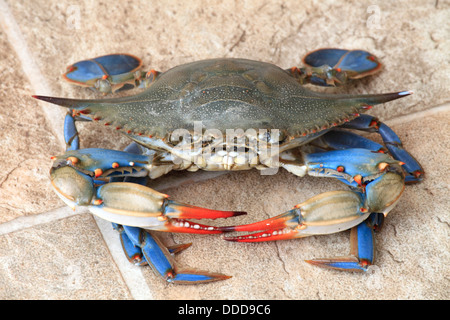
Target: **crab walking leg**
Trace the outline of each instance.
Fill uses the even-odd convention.
[[[79,148],[79,138],[77,129],[75,124],[75,120],[72,115],[70,111],[66,114],[64,122],[64,137],[66,144],[66,150],[78,150]]]
[[[341,130],[337,129],[335,130],[331,130],[325,134],[314,141],[313,144],[326,149],[345,150],[351,148],[361,148],[369,150],[374,152],[387,153],[388,151],[386,147],[376,142],[362,136],[349,131]]]
[[[373,264],[375,257],[375,244],[374,231],[380,228],[381,224],[384,219],[384,214],[372,213],[368,219],[351,229],[350,240],[350,254],[347,256],[328,258],[305,260],[310,264],[325,268],[349,271],[367,271],[368,267]]]
[[[120,232],[122,245],[125,251],[128,255],[130,261],[138,265],[144,265],[149,264],[157,275],[162,277],[166,281],[179,284],[200,283],[224,280],[231,277],[218,273],[214,273],[191,269],[180,269],[176,268],[171,254],[180,252],[190,246],[190,244],[184,244],[171,247],[164,246],[158,238],[149,232],[140,228],[134,227],[116,225],[117,230]]]
[[[347,123],[343,127],[347,128],[379,133],[381,136],[387,148],[394,158],[404,162],[404,169],[409,173],[405,178],[406,183],[414,183],[422,181],[424,177],[424,171],[419,163],[409,152],[404,149],[401,141],[397,134],[389,127],[374,117],[369,115],[360,115],[359,117]]]
[[[300,68],[294,67],[287,70],[303,84],[309,83],[321,86],[338,86],[347,84],[351,80],[360,78],[377,73],[381,70],[382,65],[375,56],[366,51],[360,50],[330,49],[321,49],[308,53],[303,59],[305,67]]]
[[[159,72],[152,70],[148,72],[144,72],[140,70],[142,66],[142,61],[137,57],[130,54],[111,54],[77,62],[67,67],[67,71],[63,74],[63,78],[67,81],[78,86],[87,87],[104,94],[113,93],[117,91],[127,90],[135,87],[146,88],[152,83],[159,74]]]

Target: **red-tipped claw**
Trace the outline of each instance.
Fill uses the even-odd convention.
[[[225,232],[237,231],[242,232],[261,231],[258,233],[232,237],[225,237],[225,240],[241,242],[253,242],[268,241],[299,238],[312,235],[333,233],[351,228],[366,219],[368,215],[367,211],[364,207],[363,199],[356,193],[349,191],[333,191],[320,194],[296,206],[292,209],[278,216],[259,222],[247,225],[223,227],[219,229]]]
[[[226,218],[246,214],[246,212],[236,211],[223,211],[208,209],[180,203],[171,200],[167,200],[164,206],[164,214],[160,219],[167,219],[165,226],[165,231],[183,233],[212,234],[220,233],[224,232],[221,228],[202,224],[185,220],[188,219],[209,219]]]
[[[209,234],[214,234],[223,233],[223,231],[218,227],[206,225],[190,221],[179,219],[168,219],[162,228],[159,228],[156,230],[163,231],[181,233]]]
[[[246,214],[246,212],[238,211],[224,211],[208,209],[180,203],[170,200],[168,200],[165,209],[165,216],[170,218],[187,219],[210,219],[225,218],[237,216]]]
[[[273,218],[250,224],[238,226],[233,226],[221,227],[220,229],[225,232],[230,232],[235,231],[240,232],[265,231],[241,236],[229,237],[225,237],[224,239],[229,241],[246,242],[253,242],[270,241],[290,239],[301,237],[302,235],[299,236],[298,231],[302,228],[302,224],[300,222],[300,210],[296,208],[293,209]]]

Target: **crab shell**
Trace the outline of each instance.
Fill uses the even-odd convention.
[[[83,100],[43,97],[46,101],[72,108],[77,112],[122,131],[132,139],[145,147],[175,154],[186,160],[194,162],[193,158],[207,148],[214,149],[225,147],[228,151],[242,147],[246,150],[255,148],[249,143],[253,139],[265,143],[264,148],[270,151],[272,157],[283,151],[297,147],[316,138],[329,130],[359,116],[359,114],[373,105],[400,98],[402,94],[394,93],[371,95],[340,95],[320,93],[311,91],[302,86],[291,73],[272,64],[244,59],[233,59],[229,58],[198,61],[178,66],[158,75],[150,87],[141,93],[129,97],[92,100]],[[200,168],[207,170],[238,170],[247,169],[261,163],[260,158],[251,165],[245,164],[234,166],[219,165],[213,161],[200,161]],[[233,143],[225,139],[227,131],[242,132],[247,139],[238,143]],[[180,144],[180,135],[172,135],[179,130],[183,130],[191,135],[192,139]],[[204,143],[206,132],[210,132],[208,143]],[[276,129],[277,134],[271,136],[270,131]],[[197,142],[198,149],[191,148]],[[272,146],[277,146],[273,153]],[[199,129],[202,137],[198,137]]]

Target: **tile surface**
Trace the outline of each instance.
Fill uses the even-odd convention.
[[[194,1],[188,6],[182,1],[120,1],[113,6],[107,1],[20,1],[0,0],[0,75],[0,165],[0,299],[448,299],[450,290],[449,275],[449,179],[446,170],[449,157],[450,91],[450,45],[450,1],[303,1],[300,7],[297,1]],[[142,57],[146,69],[166,70],[182,63],[217,57],[240,57],[271,62],[285,68],[300,65],[302,56],[311,50],[323,47],[337,47],[368,50],[378,56],[385,65],[383,72],[345,88],[313,89],[332,92],[371,93],[411,90],[415,92],[412,96],[373,108],[370,112],[389,124],[400,135],[405,147],[422,163],[427,176],[423,183],[407,187],[398,205],[387,217],[384,227],[377,235],[377,261],[366,274],[347,274],[319,269],[305,263],[305,259],[348,254],[348,233],[269,243],[245,244],[225,242],[219,236],[165,234],[161,236],[166,244],[193,242],[193,246],[175,257],[178,265],[219,272],[234,276],[227,281],[195,286],[174,286],[156,278],[151,269],[128,266],[119,249],[118,238],[107,223],[99,222],[81,209],[70,215],[51,189],[48,179],[50,157],[63,152],[60,136],[64,113],[60,108],[32,100],[33,93],[67,97],[98,98],[97,94],[62,82],[61,76],[67,65],[76,61],[109,53],[128,52]],[[223,225],[247,223],[274,216],[319,193],[344,187],[336,182],[323,179],[299,178],[281,170],[276,175],[262,176],[256,171],[230,173],[204,181],[195,181],[189,173],[169,175],[166,183],[155,182],[175,200],[217,209],[244,210],[249,214],[229,221],[217,220],[213,224]],[[123,148],[128,140],[111,130],[88,123],[79,125],[83,147]],[[185,185],[169,187],[179,179],[185,179]]]

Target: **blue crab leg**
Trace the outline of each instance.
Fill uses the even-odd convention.
[[[373,116],[367,115],[360,115],[359,117],[345,124],[343,127],[347,128],[379,133],[381,136],[387,148],[394,158],[404,162],[404,168],[408,174],[405,178],[406,183],[415,183],[423,180],[424,174],[424,170],[415,158],[403,148],[402,142],[398,136],[393,130]]]
[[[303,62],[306,67],[300,68],[295,67],[288,69],[294,77],[296,77],[302,83],[309,83],[322,86],[330,86],[345,85],[349,80],[358,79],[381,71],[382,65],[376,57],[367,51],[359,50],[350,50],[330,48],[316,50],[309,53],[303,58]]]
[[[77,62],[69,66],[65,74],[63,74],[63,78],[67,81],[78,86],[87,87],[105,94],[122,90],[132,89],[136,86],[143,88],[148,87],[155,79],[159,74],[159,72],[152,70],[146,73],[141,71],[142,63],[141,59],[131,54],[111,54]]]
[[[178,284],[201,283],[224,280],[231,277],[218,273],[214,273],[191,269],[180,269],[176,268],[171,254],[180,252],[190,246],[190,244],[184,244],[171,247],[165,247],[158,238],[154,236],[150,233],[140,228],[134,227],[115,225],[121,235],[122,246],[130,261],[138,265],[142,265],[149,264],[157,275],[158,275],[168,282],[172,282]]]
[[[68,112],[65,117],[64,124],[64,137],[66,144],[66,150],[78,150],[79,148],[79,138],[77,129],[75,125],[75,120],[72,115],[71,112]]]
[[[123,250],[128,260],[135,265],[142,266],[149,264],[157,275],[167,281],[179,284],[200,283],[224,280],[231,277],[221,274],[191,269],[182,270],[184,269],[177,270],[171,254],[176,254],[188,248],[192,244],[178,244],[173,246],[167,247],[162,244],[156,236],[141,228],[112,223],[114,229],[119,232]],[[131,177],[115,177],[110,180],[113,182],[119,182],[123,181],[130,182],[145,186],[148,181],[148,177]],[[134,142],[125,148],[125,152],[141,155],[141,148]]]
[[[386,153],[388,152],[387,148],[380,144],[355,133],[347,131],[337,129],[333,129],[320,137],[318,139],[313,141],[314,145],[318,144],[322,147],[340,150],[345,150],[351,148],[361,148],[369,150],[376,152]]]
[[[348,256],[307,260],[304,260],[309,263],[320,267],[346,271],[367,271],[368,266],[372,265],[375,257],[375,240],[373,232],[378,229],[384,219],[384,214],[372,213],[367,220],[355,227],[351,228],[350,241],[351,248]]]

